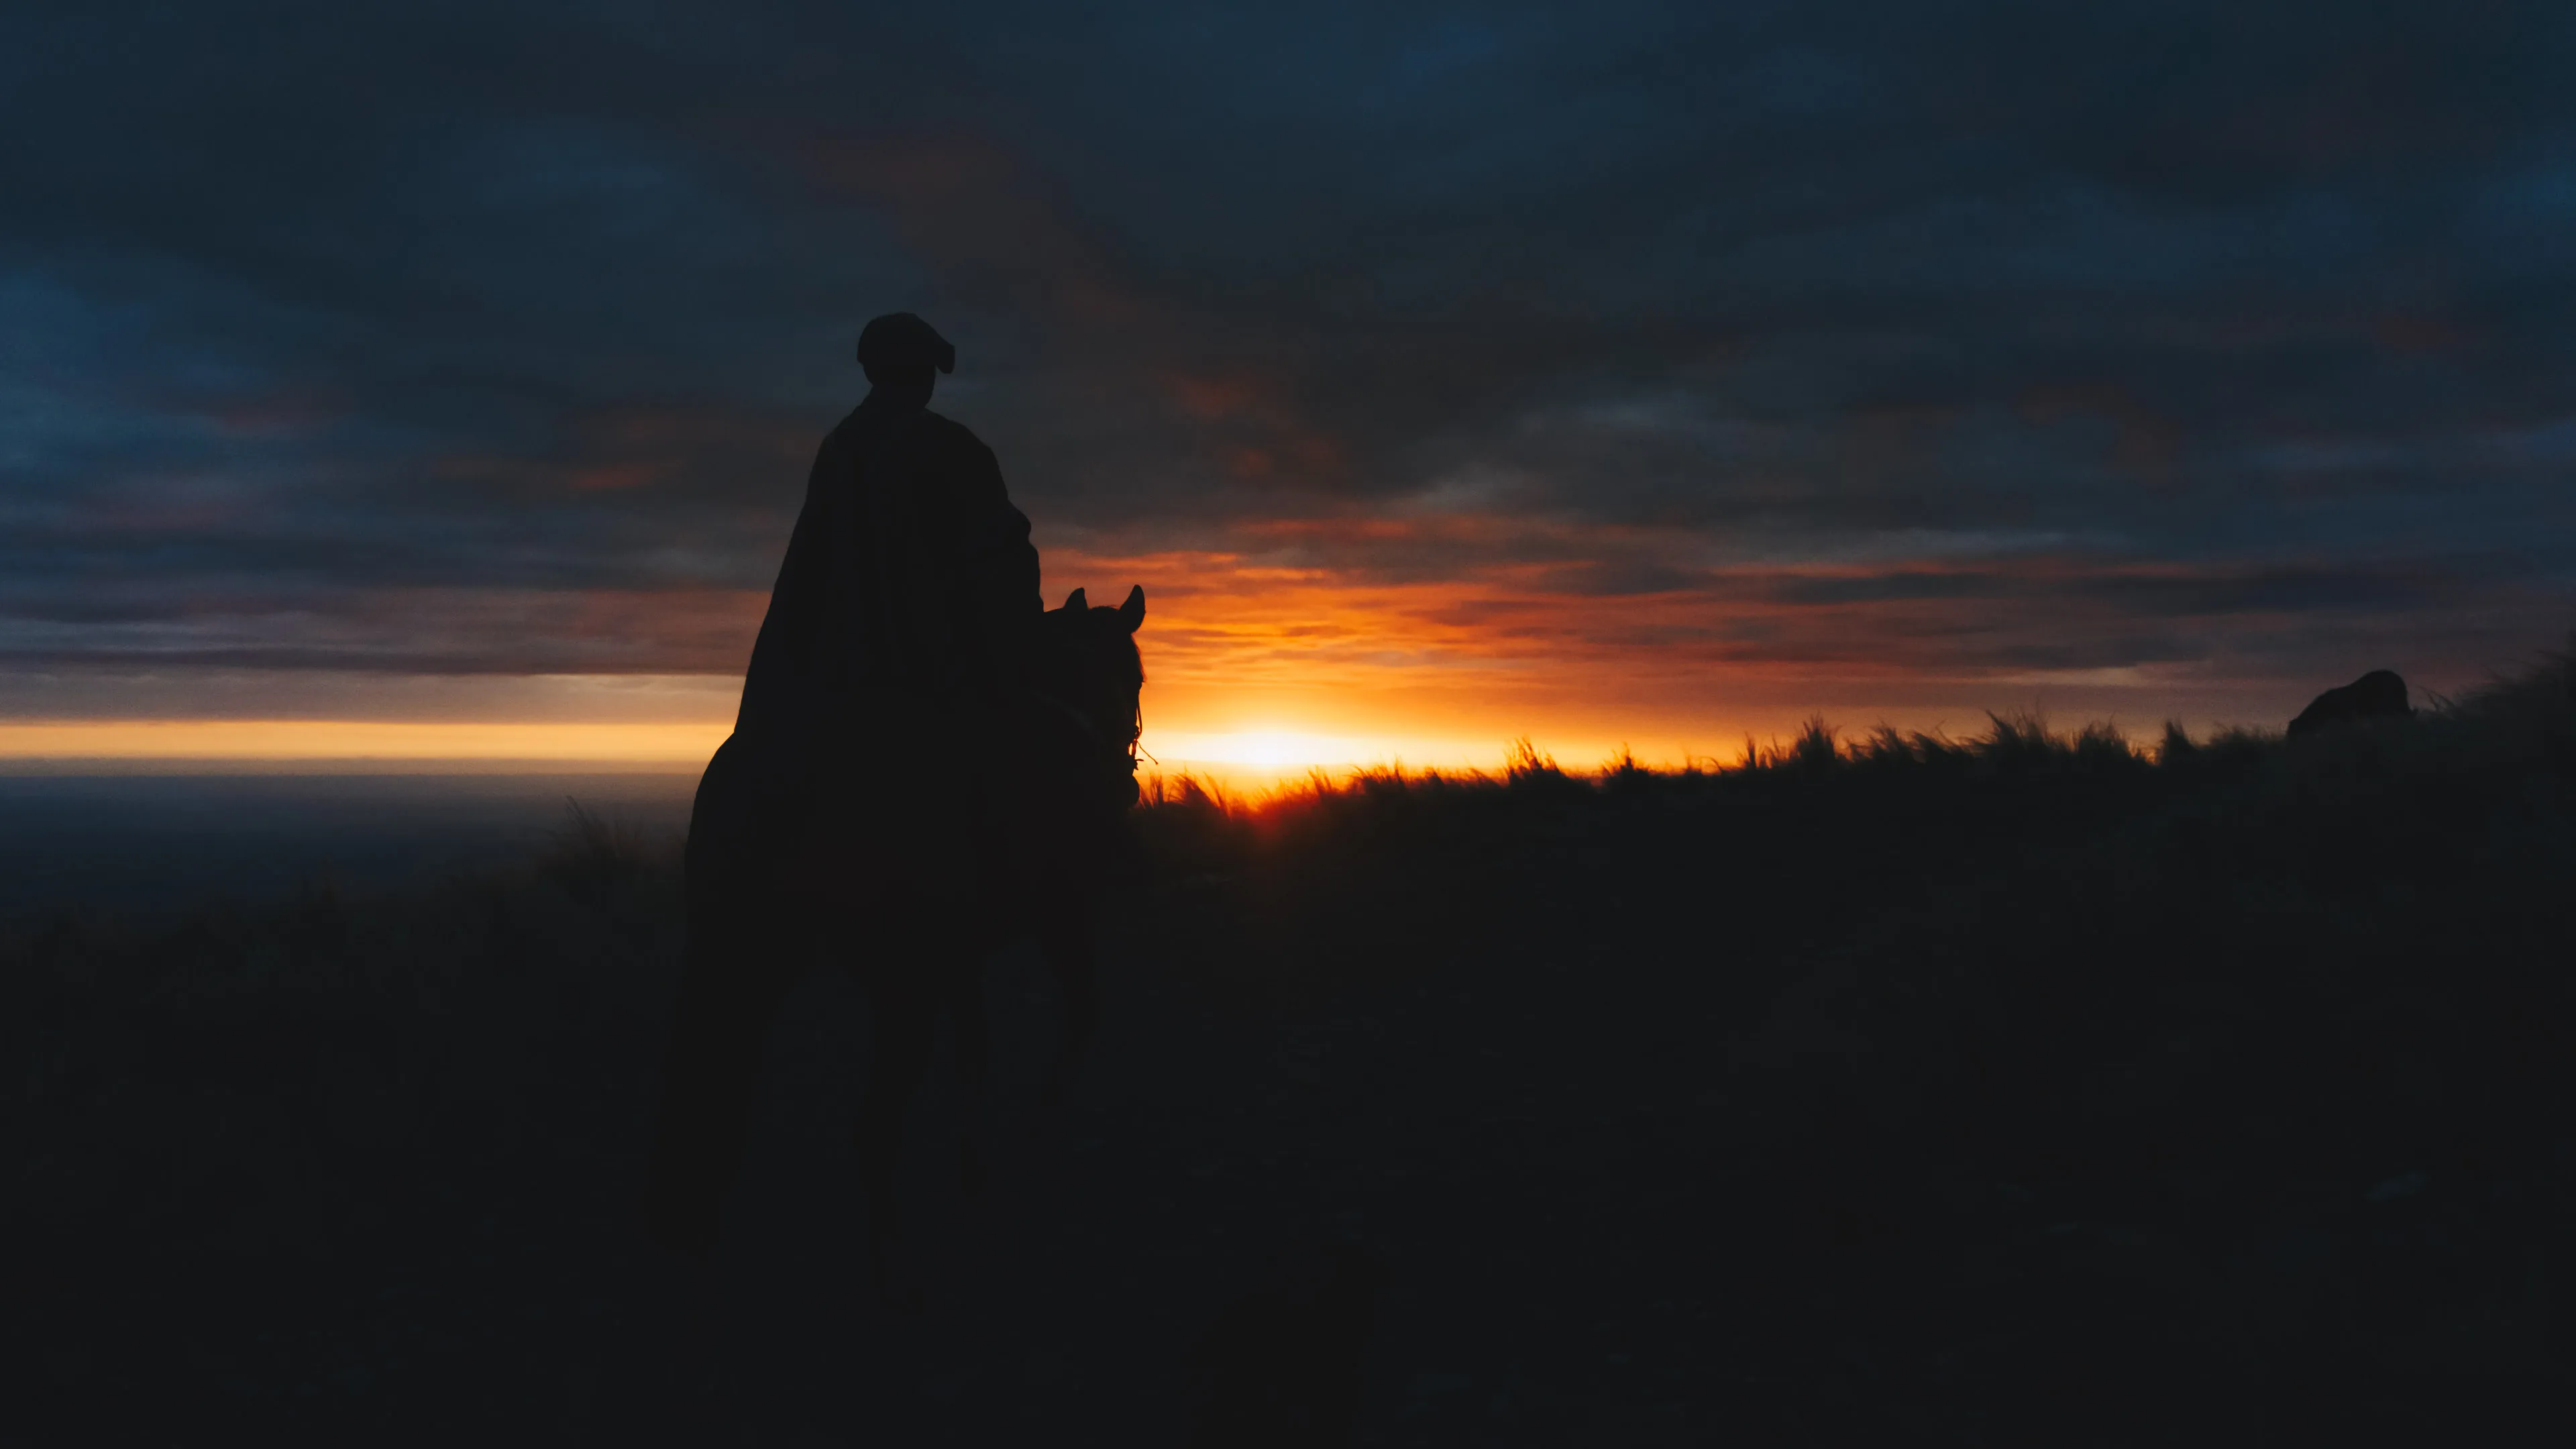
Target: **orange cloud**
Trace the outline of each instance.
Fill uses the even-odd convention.
[[[2036,709],[2153,727],[2169,715],[2199,722],[2258,720],[2292,706],[2293,687],[2213,666],[2205,640],[2215,620],[2261,620],[2273,595],[2334,586],[2332,581],[2158,561],[2114,561],[2059,555],[1731,565],[1668,561],[1672,586],[1611,593],[1578,589],[1619,552],[1656,541],[1632,529],[1554,527],[1564,559],[1533,563],[1498,549],[1480,566],[1415,578],[1319,563],[1283,567],[1268,561],[1282,544],[1333,542],[1315,553],[1523,538],[1529,523],[1463,514],[1411,519],[1356,514],[1316,519],[1268,519],[1238,528],[1239,550],[1047,553],[1050,596],[1079,583],[1098,598],[1146,588],[1147,748],[1250,769],[1297,748],[1338,759],[1491,762],[1509,738],[1528,732],[1574,761],[1628,742],[1649,760],[1738,750],[1745,735],[1780,736],[1820,708],[1854,724],[1978,730],[1988,710]]]
[[[636,488],[654,480],[663,470],[653,465],[642,463],[622,463],[597,465],[573,470],[566,478],[570,486],[578,491],[608,491]]]
[[[1161,380],[1188,416],[1203,421],[1219,421],[1248,411],[1257,393],[1254,385],[1242,379],[1204,378],[1166,372]]]

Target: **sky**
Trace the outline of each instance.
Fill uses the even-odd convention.
[[[918,311],[958,347],[934,405],[990,443],[1041,550],[1049,599],[1146,587],[1147,747],[1168,761],[1476,763],[1523,734],[1564,758],[1728,756],[1805,718],[1975,733],[1990,710],[2155,727],[2271,724],[2368,668],[2453,693],[2565,642],[2576,592],[2576,12],[2562,5],[2168,4],[1006,5],[89,4],[0,10],[0,757],[458,757],[694,763],[720,740],[818,440],[865,390],[851,348],[870,315]]]

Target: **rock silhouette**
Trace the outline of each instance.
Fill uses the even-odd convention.
[[[2412,717],[2407,687],[2398,673],[2379,669],[2366,674],[2350,684],[2325,691],[2287,725],[2287,734],[2297,736],[2339,725],[2375,719]]]

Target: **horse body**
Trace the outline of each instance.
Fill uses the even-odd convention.
[[[686,1261],[711,1261],[749,1125],[765,1037],[786,992],[818,960],[848,969],[870,1000],[871,1052],[853,1137],[867,1206],[868,1253],[880,1291],[897,1298],[899,1220],[893,1191],[904,1113],[923,1078],[940,1018],[953,1020],[968,1124],[963,1166],[971,1188],[980,1176],[986,1039],[978,970],[986,952],[1033,934],[1064,1000],[1064,1032],[1041,1093],[1040,1112],[1051,1122],[1088,1047],[1096,1011],[1090,904],[1099,884],[1097,865],[1124,809],[1132,805],[1142,672],[1134,638],[1145,605],[1139,588],[1118,608],[1090,608],[1080,590],[1039,624],[1034,718],[966,727],[972,774],[959,791],[903,757],[925,720],[875,716],[836,751],[737,733],[717,751],[698,787],[686,859],[687,945],[647,1191],[647,1230]]]

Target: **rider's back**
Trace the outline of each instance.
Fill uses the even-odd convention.
[[[1025,686],[1030,642],[1039,615],[1038,564],[1025,516],[1010,504],[993,453],[965,427],[924,408],[890,404],[872,394],[824,439],[747,675],[736,732],[784,739],[878,734],[890,717],[911,731],[952,730],[1000,707]]]
[[[691,838],[724,836],[751,846],[750,855],[856,854],[902,873],[950,880],[991,802],[955,784],[995,766],[1013,702],[1027,688],[1028,657],[1043,608],[1028,520],[1010,503],[992,452],[961,424],[877,392],[844,418],[821,445],[746,676],[736,730],[702,785]],[[711,798],[708,786],[731,779]]]

